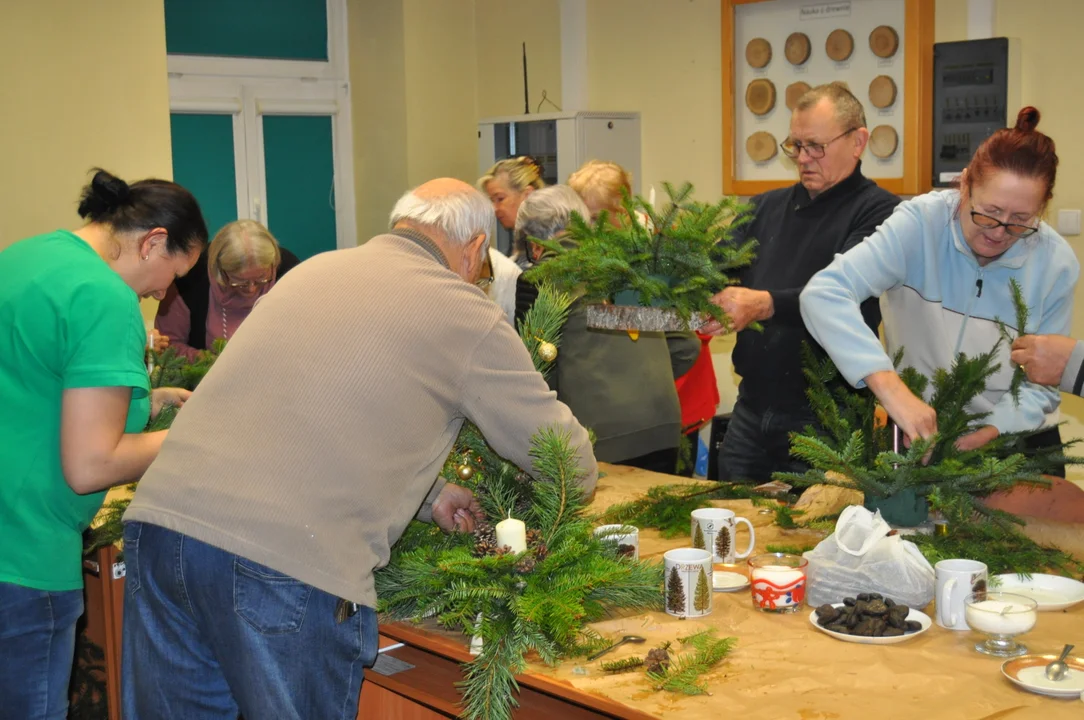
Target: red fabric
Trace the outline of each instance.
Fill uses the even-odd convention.
[[[688,433],[698,429],[714,417],[720,399],[709,344],[713,336],[696,333],[701,342],[701,350],[697,361],[687,373],[675,381],[681,407],[681,419],[683,432]]]

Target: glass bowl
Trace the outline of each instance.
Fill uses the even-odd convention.
[[[999,592],[984,591],[969,595],[965,601],[965,618],[969,627],[975,631],[986,635],[986,640],[975,644],[975,651],[996,657],[1007,658],[1025,655],[1028,651],[1024,645],[1016,642],[1015,638],[1033,629],[1037,621],[1037,603],[1032,599],[1021,595]]]

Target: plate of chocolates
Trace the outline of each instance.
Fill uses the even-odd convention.
[[[854,597],[846,597],[842,603],[821,605],[810,614],[810,622],[819,630],[840,640],[853,643],[882,645],[903,642],[923,633],[932,625],[931,619],[923,612],[898,603],[877,593],[861,593]]]

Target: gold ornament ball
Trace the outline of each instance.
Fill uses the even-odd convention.
[[[547,362],[553,362],[557,357],[558,351],[556,346],[548,342],[543,342],[538,346],[538,351],[541,358]]]
[[[457,473],[458,477],[462,480],[470,480],[474,473],[474,469],[469,465],[465,464],[461,465],[457,468]]]

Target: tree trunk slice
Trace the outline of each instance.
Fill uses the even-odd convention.
[[[750,158],[755,162],[759,163],[766,162],[775,157],[778,147],[775,138],[770,132],[760,131],[749,136],[746,141],[746,151]]]
[[[874,78],[869,87],[869,98],[871,103],[877,108],[884,109],[893,105],[897,96],[897,88],[895,83],[892,78],[886,75],[881,75]]]
[[[870,136],[869,147],[871,153],[878,158],[885,159],[894,155],[898,148],[898,133],[894,128],[888,125],[879,125],[873,129]]]
[[[687,325],[675,310],[657,307],[624,306],[605,304],[593,304],[586,307],[587,327],[596,329],[645,332],[668,332],[696,330],[706,323],[708,318],[696,316],[691,317]]]
[[[795,32],[789,35],[785,43],[785,56],[788,61],[795,66],[799,66],[803,64],[809,59],[811,52],[811,43],[809,38],[806,34],[799,32]]]
[[[798,81],[787,86],[785,93],[785,102],[786,106],[789,110],[793,110],[802,96],[811,89],[810,85],[802,81]]]
[[[770,80],[763,78],[758,78],[749,83],[745,95],[745,103],[749,110],[758,116],[766,115],[774,108],[776,99],[776,92],[774,84]]]
[[[869,45],[871,50],[877,57],[884,58],[890,58],[894,56],[898,50],[899,46],[899,38],[897,33],[891,26],[883,25],[874,29],[869,36]]]
[[[836,29],[829,34],[826,43],[826,53],[831,60],[838,62],[846,61],[854,51],[854,41],[852,35],[847,31],[843,29]]]
[[[755,38],[750,40],[745,49],[745,55],[747,63],[753,68],[760,69],[768,65],[772,57],[772,48],[770,42],[763,38]]]

